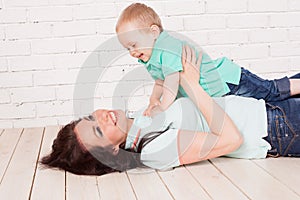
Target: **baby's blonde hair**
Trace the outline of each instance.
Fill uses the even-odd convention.
[[[140,28],[146,27],[150,27],[152,25],[157,25],[162,33],[163,29],[161,21],[157,13],[150,7],[144,4],[140,3],[133,3],[124,10],[123,11],[118,20],[116,27],[116,31],[117,33],[119,29],[122,24],[127,23],[136,23],[141,26]]]

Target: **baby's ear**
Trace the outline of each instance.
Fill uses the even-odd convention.
[[[156,25],[154,24],[150,26],[150,30],[153,35],[156,40],[160,34],[160,28]]]

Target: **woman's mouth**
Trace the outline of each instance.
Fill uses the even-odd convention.
[[[109,114],[114,124],[116,125],[117,121],[117,116],[115,112],[114,111],[110,111]]]

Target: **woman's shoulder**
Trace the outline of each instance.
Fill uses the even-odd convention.
[[[245,97],[233,95],[227,95],[229,96],[219,97],[211,97],[222,107],[228,105],[238,106],[236,107],[248,105],[250,106],[253,105],[265,105],[265,101],[262,99],[257,99],[249,97]],[[187,97],[181,97],[174,101],[174,102],[170,107],[170,108],[175,109],[175,108],[178,109],[177,107],[185,107],[189,106],[194,105],[191,99]]]
[[[248,106],[248,108],[252,106],[260,106],[265,107],[265,101],[262,99],[258,99],[260,100],[250,97],[245,97],[233,95],[227,95],[229,96],[221,97],[216,97],[212,98],[220,105],[224,105],[225,107],[222,108],[226,109],[226,105],[227,106],[231,106],[227,108],[234,109],[235,111],[235,107],[238,108]]]

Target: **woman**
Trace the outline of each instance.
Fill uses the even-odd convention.
[[[265,104],[264,100],[258,100],[232,96],[211,99],[198,84],[199,76],[197,71],[201,62],[195,59],[195,53],[186,46],[183,52],[187,55],[183,61],[184,70],[181,74],[181,85],[191,99],[182,98],[173,103],[168,109],[152,118],[143,117],[141,111],[134,120],[126,117],[124,112],[120,110],[97,110],[91,115],[73,122],[61,129],[53,143],[51,154],[41,159],[43,165],[69,171],[76,174],[99,175],[117,171],[122,171],[136,167],[147,166],[162,170],[224,155],[239,158],[264,158],[269,154],[275,156],[300,156],[300,140],[298,136],[300,132],[300,116],[297,111],[300,107],[300,98],[290,98],[284,101]]]

